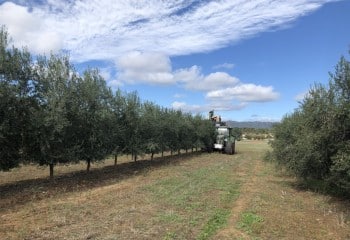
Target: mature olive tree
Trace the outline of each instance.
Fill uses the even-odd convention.
[[[333,112],[333,122],[332,129],[335,129],[333,138],[335,142],[334,154],[331,155],[332,164],[330,171],[330,176],[328,180],[342,189],[350,196],[350,125],[350,62],[342,56],[336,67],[335,73],[331,75],[331,79],[330,88],[333,89],[334,93],[335,110]]]
[[[343,56],[336,67],[335,73],[331,74],[329,84],[326,86],[319,84],[313,86],[298,108],[294,113],[283,118],[282,122],[274,127],[275,140],[271,144],[273,149],[272,154],[275,160],[279,163],[284,165],[299,177],[306,179],[312,179],[323,180],[332,186],[336,186],[343,190],[345,194],[350,194],[350,162],[349,158],[350,140],[350,63]]]
[[[22,162],[26,162],[32,160],[34,147],[35,134],[32,134],[36,127],[35,116],[38,110],[37,97],[37,83],[33,76],[32,70],[34,65],[30,53],[25,49],[20,49],[13,47],[9,47],[8,36],[5,26],[0,28],[0,147],[0,169],[7,170],[17,166]]]
[[[160,113],[161,115],[160,108],[152,102],[146,102],[142,104],[141,123],[140,129],[142,140],[141,144],[144,153],[151,154],[151,160],[153,160],[154,154],[160,152],[161,146],[160,140],[161,142]]]
[[[111,152],[114,154],[114,165],[117,165],[118,157],[118,155],[123,153],[124,152],[126,147],[125,138],[126,127],[123,121],[123,114],[125,103],[125,97],[120,89],[118,89],[113,96],[113,98],[111,104],[111,114],[112,112],[109,130]]]
[[[50,177],[53,177],[54,165],[58,163],[66,163],[74,161],[77,161],[76,154],[77,147],[75,142],[68,141],[68,134],[72,123],[69,118],[69,109],[69,103],[73,97],[72,90],[71,88],[77,80],[77,77],[71,64],[66,56],[51,55],[48,59],[43,56],[38,58],[36,66],[36,73],[40,83],[40,111],[37,118],[38,134],[38,139],[40,150],[36,160],[41,164],[47,164],[50,168]]]
[[[132,92],[125,95],[125,103],[123,109],[122,115],[122,119],[125,129],[123,139],[125,146],[124,153],[131,154],[132,158],[136,161],[138,156],[143,152],[141,147],[142,143],[141,128],[141,102],[137,92]]]
[[[113,121],[113,111],[111,106],[113,103],[113,98],[111,90],[106,86],[106,82],[99,74],[98,70],[93,69],[89,69],[84,72],[82,77],[78,79],[76,88],[77,100],[77,104],[75,115],[75,123],[73,131],[76,138],[78,149],[78,155],[80,160],[85,160],[87,164],[87,172],[89,172],[92,161],[99,161],[105,159],[106,156],[112,152],[112,138],[110,132]]]

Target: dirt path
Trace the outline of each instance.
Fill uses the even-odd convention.
[[[267,163],[262,160],[262,156],[255,155],[254,152],[243,153],[241,158],[242,160],[237,171],[241,182],[240,193],[239,197],[234,203],[232,207],[231,214],[226,227],[220,230],[213,239],[302,239],[333,239],[350,239],[350,201],[320,194],[301,188],[295,178],[286,176],[285,173],[276,170],[272,164]],[[240,227],[243,213],[251,213],[260,218],[260,222],[252,222],[244,228]]]
[[[237,225],[240,218],[241,213],[243,213],[249,206],[251,200],[254,196],[259,190],[257,186],[257,183],[259,180],[257,176],[261,170],[262,166],[260,161],[254,161],[254,168],[250,165],[243,165],[239,171],[240,177],[243,182],[241,189],[245,191],[241,193],[238,198],[235,202],[233,207],[231,211],[231,216],[228,222],[227,227],[218,232],[213,239],[231,239],[235,238],[246,239],[250,239],[248,234],[242,230],[237,228]]]

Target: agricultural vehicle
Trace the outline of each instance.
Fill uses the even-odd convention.
[[[230,154],[234,154],[235,152],[235,137],[233,136],[233,132],[232,127],[227,126],[226,123],[221,121],[221,117],[219,116],[214,116],[214,111],[210,111],[209,114],[209,118],[215,126],[216,130],[216,139],[214,144],[213,145],[213,150],[216,151],[220,151],[223,153]]]

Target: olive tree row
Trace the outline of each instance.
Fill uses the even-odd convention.
[[[350,196],[350,62],[342,57],[336,67],[334,74],[330,74],[330,80],[328,86],[317,84],[311,89],[295,112],[285,117],[280,124],[276,125],[274,129],[274,134],[275,140],[271,143],[273,150],[272,154],[276,162],[285,166],[298,176],[305,179],[321,180],[328,184],[331,188],[336,187],[346,194]]]
[[[50,176],[53,176],[54,166],[58,163],[74,163],[84,160],[87,164],[88,172],[92,162],[102,160],[113,153],[116,162],[118,154],[130,154],[136,162],[138,156],[150,153],[152,160],[154,154],[169,151],[173,152],[201,147],[212,142],[215,135],[215,130],[210,122],[199,116],[195,116],[171,109],[163,108],[153,103],[141,101],[136,92],[124,93],[120,90],[114,92],[109,88],[97,69],[88,69],[79,74],[66,56],[57,55],[45,56],[38,56],[34,61],[31,55],[25,48],[21,49],[9,47],[6,29],[2,26],[0,33],[0,170],[7,170],[26,163],[36,163],[50,166]]]

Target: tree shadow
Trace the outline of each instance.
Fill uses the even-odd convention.
[[[83,170],[62,174],[51,179],[49,177],[24,180],[16,182],[0,185],[0,212],[13,209],[21,206],[31,201],[36,201],[44,199],[53,198],[62,194],[66,193],[84,191],[117,183],[125,179],[135,176],[145,174],[150,170],[169,165],[176,165],[202,153],[200,152],[189,153],[183,153],[179,155],[156,157],[152,160],[139,160],[135,162],[128,162],[119,164],[115,166],[107,166],[91,170],[89,173]]]

